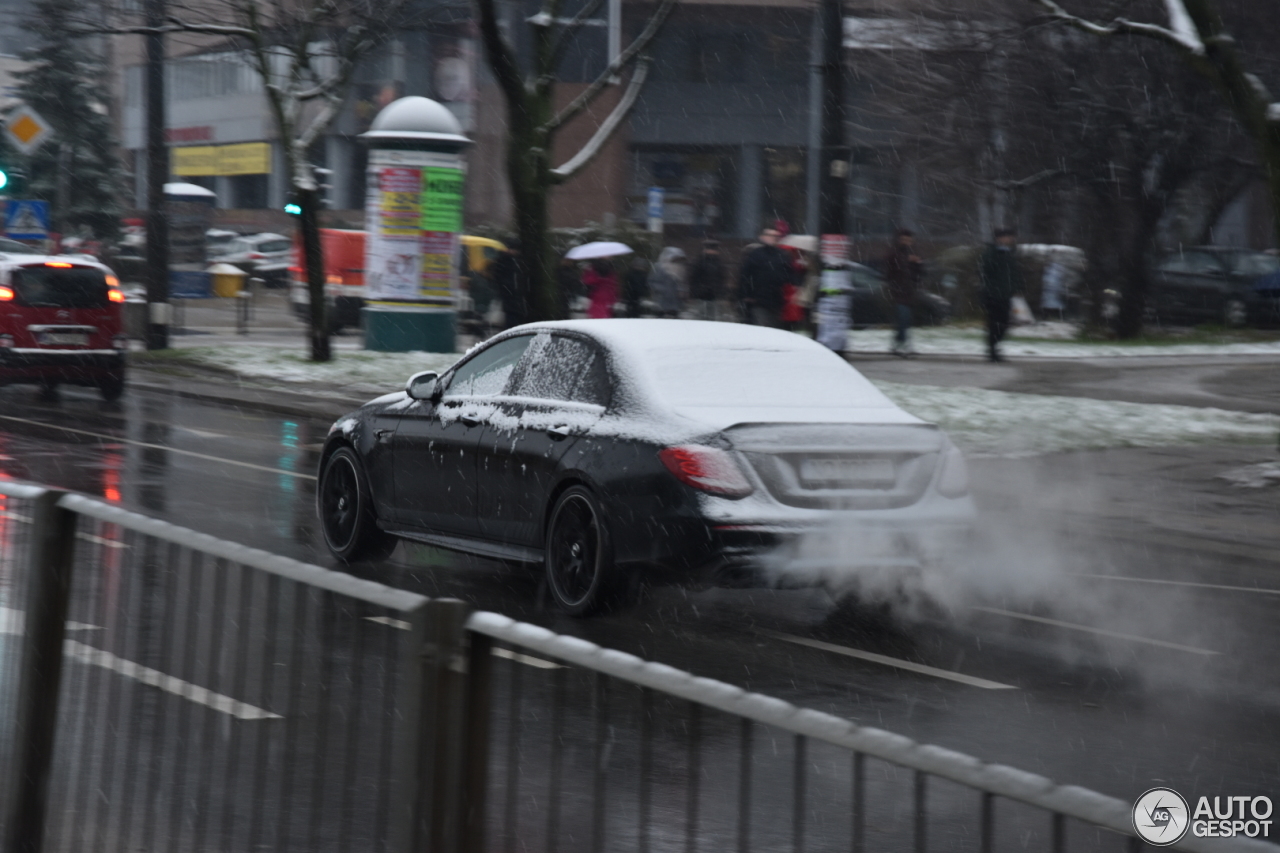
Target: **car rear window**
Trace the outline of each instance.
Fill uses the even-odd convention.
[[[672,406],[719,407],[793,407],[810,408],[883,407],[893,405],[860,374],[837,356],[817,350],[683,347],[667,347],[646,352],[646,360],[657,392]]]
[[[1254,277],[1266,275],[1280,270],[1280,257],[1261,253],[1246,253],[1242,252],[1235,254],[1232,258],[1233,271],[1238,275],[1246,277]]]
[[[288,251],[293,244],[287,240],[274,240],[261,243],[258,247],[258,251],[263,253]]]
[[[610,389],[608,374],[603,357],[595,347],[583,340],[561,335],[549,335],[544,333],[537,336],[530,347],[511,391],[514,396],[605,405],[609,403]]]
[[[108,287],[104,274],[101,270],[86,267],[68,268],[41,266],[21,267],[11,274],[17,304],[29,307],[84,308],[96,308],[109,306]]]

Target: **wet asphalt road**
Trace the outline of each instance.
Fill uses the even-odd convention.
[[[1192,448],[1130,449],[975,462],[972,477],[984,515],[979,547],[954,567],[960,581],[936,605],[892,609],[839,606],[823,592],[655,590],[627,613],[586,621],[569,620],[543,609],[537,577],[522,570],[417,546],[402,546],[387,564],[354,568],[362,576],[433,595],[447,595],[691,671],[910,736],[1130,800],[1154,784],[1170,785],[1187,797],[1280,794],[1280,489],[1243,490],[1216,478],[1232,467],[1276,458],[1273,447],[1204,446]],[[328,423],[238,411],[158,394],[132,393],[114,407],[79,389],[65,389],[57,402],[41,402],[29,388],[0,388],[0,474],[78,490],[208,533],[323,565],[332,564],[320,545],[313,509],[315,455]],[[866,661],[857,652],[873,652],[928,668],[902,668]],[[973,678],[996,683],[1008,689],[976,687]]]

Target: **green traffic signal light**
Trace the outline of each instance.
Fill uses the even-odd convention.
[[[9,177],[7,171],[3,169],[0,169],[0,190],[2,190],[8,186],[9,182]]]
[[[301,215],[302,209],[300,205],[291,201],[284,206],[284,211],[289,214],[296,215]],[[2,187],[3,183],[0,183],[0,187]]]

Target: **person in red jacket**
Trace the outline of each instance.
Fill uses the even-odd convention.
[[[581,278],[590,301],[587,318],[612,318],[618,294],[618,283],[616,274],[610,262],[604,259],[594,259]]]

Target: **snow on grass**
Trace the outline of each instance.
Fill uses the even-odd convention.
[[[1280,416],[1184,406],[1145,404],[1070,397],[1012,393],[968,387],[949,388],[882,382],[874,383],[903,409],[944,428],[957,444],[968,453],[983,456],[1032,455],[1070,450],[1133,446],[1154,446],[1221,442],[1273,443],[1280,428]]]
[[[302,350],[247,345],[215,348],[191,348],[182,350],[183,360],[233,373],[244,378],[276,381],[284,383],[308,383],[332,386],[348,390],[377,392],[401,389],[411,374],[429,370],[442,371],[458,360],[460,354],[415,352],[393,353],[366,351],[335,351],[333,360],[326,363],[311,362]]]
[[[1248,355],[1280,355],[1280,340],[1242,341],[1229,339],[1219,342],[1200,340],[1184,342],[1154,343],[1145,340],[1131,343],[1075,341],[1077,330],[1073,324],[1052,322],[1015,328],[1001,346],[1002,352],[1011,357],[1083,358]],[[929,355],[958,355],[984,357],[986,353],[985,331],[982,327],[945,326],[917,328],[911,331],[911,343],[917,353]],[[886,352],[890,346],[891,331],[884,329],[868,329],[849,332],[849,352]]]

